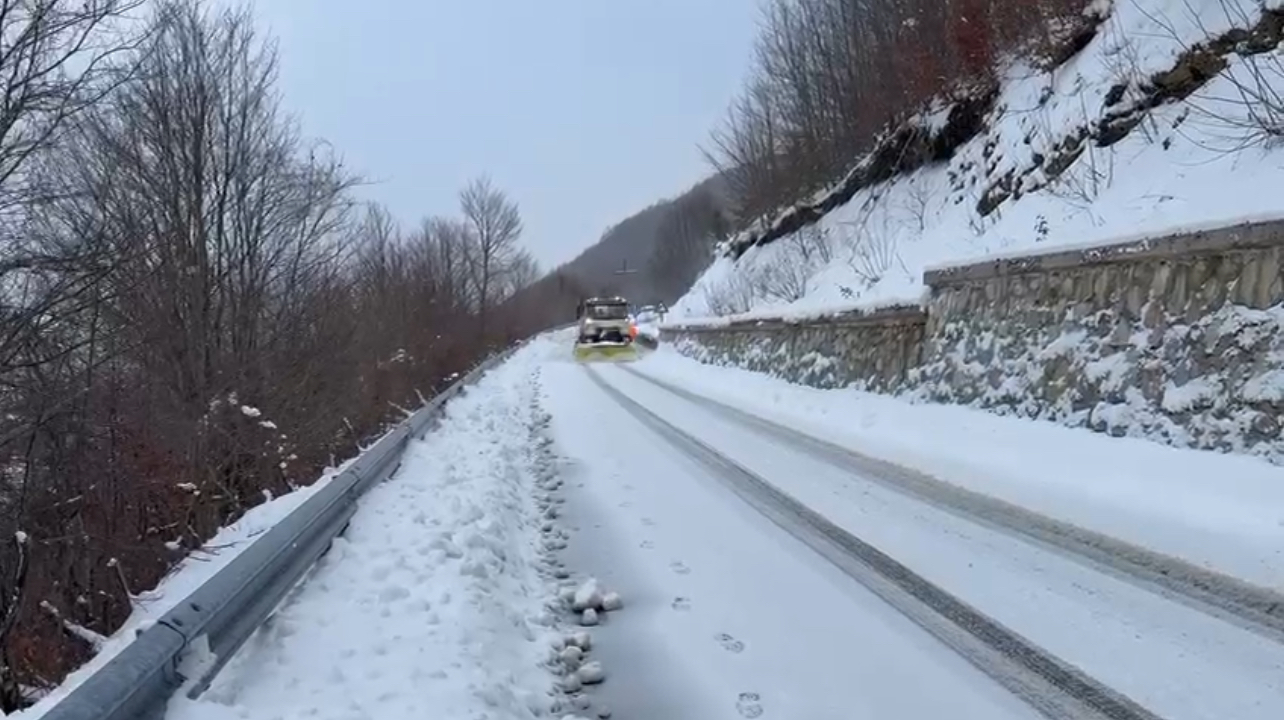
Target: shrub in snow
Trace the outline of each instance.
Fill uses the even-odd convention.
[[[582,680],[578,672],[574,672],[567,675],[561,682],[561,687],[564,692],[569,693],[579,692],[582,688]]]
[[[580,617],[580,624],[584,626],[596,626],[599,622],[598,612],[593,608],[589,608],[584,610]]]
[[[621,609],[623,604],[621,596],[617,592],[611,591],[603,594],[601,602],[601,609],[607,611],[615,611]]]
[[[605,672],[600,662],[596,661],[592,661],[584,663],[575,673],[582,684],[597,684],[605,681]]]

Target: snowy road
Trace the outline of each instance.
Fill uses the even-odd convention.
[[[412,446],[400,472],[365,498],[347,536],[199,701],[177,701],[169,714],[176,720],[425,717],[476,719],[556,717],[578,706],[587,718],[610,708],[616,718],[836,720],[914,719],[1273,720],[1284,715],[1284,648],[1270,592],[1152,551],[1079,530],[984,494],[953,492],[735,413],[657,381],[658,356],[626,367],[576,365],[555,336],[536,341],[451,404],[442,426]],[[553,693],[558,667],[551,661],[576,626],[555,598],[568,576],[573,582],[593,575],[626,603],[592,629],[591,658],[606,668],[607,682],[568,696]],[[1270,536],[1249,533],[1242,556],[1269,545]],[[1220,556],[1235,557],[1234,543],[1219,547]]]
[[[594,369],[605,383],[676,429],[815,510],[827,520],[891,556],[930,583],[1017,634],[1062,668],[1076,668],[1086,676],[1082,697],[1103,689],[1123,696],[1097,706],[1108,717],[1221,718],[1275,718],[1284,711],[1284,648],[1274,627],[1255,627],[1228,612],[1217,618],[1207,607],[1166,596],[1117,570],[1095,567],[1081,558],[1034,543],[1007,528],[970,521],[858,475],[656,386],[619,367]],[[715,576],[704,581],[713,625],[731,603],[740,615],[760,614],[737,637],[747,648],[760,646],[754,635],[768,628],[788,627],[795,643],[807,633],[788,618],[841,615],[845,624],[857,616],[874,617],[861,605],[812,613],[807,592],[739,593],[721,600],[722,588],[734,587],[729,548],[750,546],[746,529],[725,526],[716,511],[754,512],[700,467],[672,468],[671,456],[679,452],[626,410],[579,367],[549,372],[549,394],[562,446],[588,466],[603,487],[584,486],[585,496],[602,495],[586,513],[604,527],[629,528],[634,547],[620,547],[620,559],[607,565],[631,569],[665,562],[660,544],[710,554]],[[884,654],[882,649],[923,643],[924,630],[891,625],[897,639],[876,644],[832,645],[833,633],[802,643],[820,652],[763,647],[762,655],[714,670],[691,668],[685,674],[750,672],[757,663],[785,663],[803,675],[791,694],[780,700],[782,717],[824,716],[833,709],[822,704],[868,687],[851,663],[873,658],[888,675],[897,675],[894,651]],[[934,717],[926,708],[904,705],[918,681],[874,677],[867,684],[883,691],[876,699],[863,695],[871,716]],[[594,443],[616,434],[632,437],[634,451],[624,463],[594,459]],[[647,590],[648,595],[689,594],[693,606],[700,601],[688,578],[666,578],[661,571],[652,577],[666,591]],[[1013,668],[989,660],[965,639],[956,645],[1018,690],[1027,680],[1001,677]],[[775,565],[764,553],[739,551],[753,558],[751,573],[774,578]],[[686,632],[661,613],[658,624],[637,634],[647,637]],[[792,545],[796,541],[778,528],[762,525],[757,530],[771,542]],[[844,669],[831,678],[803,671],[811,662]],[[596,391],[605,406],[591,412],[575,409]],[[774,672],[766,672],[766,687],[790,687]],[[687,514],[662,526],[657,516],[676,511]],[[953,705],[952,717],[985,717]],[[706,641],[721,631],[709,625],[695,639]],[[1046,688],[1026,688],[1029,698],[1039,703]],[[1075,717],[1085,708],[1068,702],[1061,708]],[[847,592],[861,594],[860,584],[849,577]],[[605,544],[595,537],[589,541],[597,553]],[[914,659],[909,666],[928,667],[933,663]],[[938,681],[919,670],[923,684]],[[720,538],[715,549],[709,548],[711,535]],[[632,367],[645,374],[646,362]],[[668,507],[681,497],[682,508]]]
[[[543,375],[558,448],[569,456],[562,471],[568,482],[568,519],[575,530],[571,561],[622,591],[630,605],[602,630],[599,653],[623,682],[603,687],[608,702],[628,717],[715,718],[758,717],[833,719],[892,717],[1035,718],[1036,714],[961,658],[939,647],[936,641],[822,557],[730,493],[709,470],[652,435],[592,381],[581,367],[551,363]],[[913,692],[915,685],[931,688],[931,692]],[[614,444],[619,453],[602,452]]]

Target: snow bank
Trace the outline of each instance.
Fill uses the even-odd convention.
[[[440,426],[423,441],[411,442],[398,474],[366,495],[346,534],[324,558],[312,578],[246,646],[198,702],[174,701],[171,718],[206,718],[353,717],[532,718],[552,710],[552,674],[544,667],[557,634],[555,615],[547,608],[552,587],[541,577],[546,551],[539,542],[540,515],[534,495],[538,447],[535,438],[538,351],[527,348],[450,403]]]
[[[1103,533],[1172,554],[1269,587],[1284,588],[1284,469],[1255,459],[1168,447],[1140,439],[1110,437],[1033,420],[1000,416],[956,406],[912,403],[896,397],[846,390],[821,390],[792,384],[754,372],[704,365],[664,346],[637,365],[641,371],[722,402],[770,418],[869,455],[932,474],[939,478]]]
[[[34,720],[43,716],[56,704],[128,646],[137,634],[154,623],[242,553],[261,536],[327,484],[348,465],[351,461],[337,468],[329,470],[315,483],[268,501],[249,510],[235,523],[222,529],[200,549],[194,551],[182,561],[152,590],[143,593],[134,599],[134,610],[121,628],[102,643],[96,655],[31,707],[10,715],[25,720]]]
[[[1121,102],[1137,100],[1138,86],[1173,67],[1175,59],[1192,45],[1234,27],[1250,27],[1260,14],[1261,0],[1134,0],[1114,3],[1112,13],[1088,47],[1050,75],[1018,64],[1009,68],[987,132],[962,147],[950,161],[863,190],[815,226],[746,253],[738,260],[720,256],[665,318],[672,325],[717,315],[745,319],[777,317],[803,318],[835,311],[920,301],[923,293],[922,272],[925,268],[1046,249],[1107,243],[1121,236],[1148,237],[1251,219],[1280,218],[1277,187],[1284,183],[1284,153],[1257,136],[1251,112],[1266,113],[1245,103],[1241,88],[1264,83],[1268,93],[1284,93],[1284,65],[1277,51],[1246,59],[1231,55],[1229,68],[1184,101],[1158,106],[1122,140],[1105,148],[1088,141],[1082,154],[1051,183],[1044,171],[1069,135],[1092,128],[1119,105],[1106,105],[1117,85],[1127,84]],[[978,213],[978,201],[1006,176],[1018,192],[986,217]],[[1284,7],[1280,0],[1267,0],[1264,7]]]

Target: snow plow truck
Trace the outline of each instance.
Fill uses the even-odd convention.
[[[579,320],[577,337],[574,352],[575,359],[580,362],[611,361],[632,361],[638,358],[638,349],[636,345],[637,329],[626,300],[620,297],[599,298],[595,297],[583,300],[580,304],[577,314]]]

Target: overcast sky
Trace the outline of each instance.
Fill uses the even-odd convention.
[[[426,214],[456,213],[458,188],[483,171],[520,204],[526,225],[524,243],[547,270],[596,241],[605,228],[662,197],[675,195],[711,172],[698,150],[736,92],[748,65],[759,6],[757,0],[329,0],[256,0],[252,6],[260,23],[279,39],[286,106],[301,118],[307,132],[333,142],[351,166],[379,183],[362,191],[387,205],[404,225],[414,225]]]

